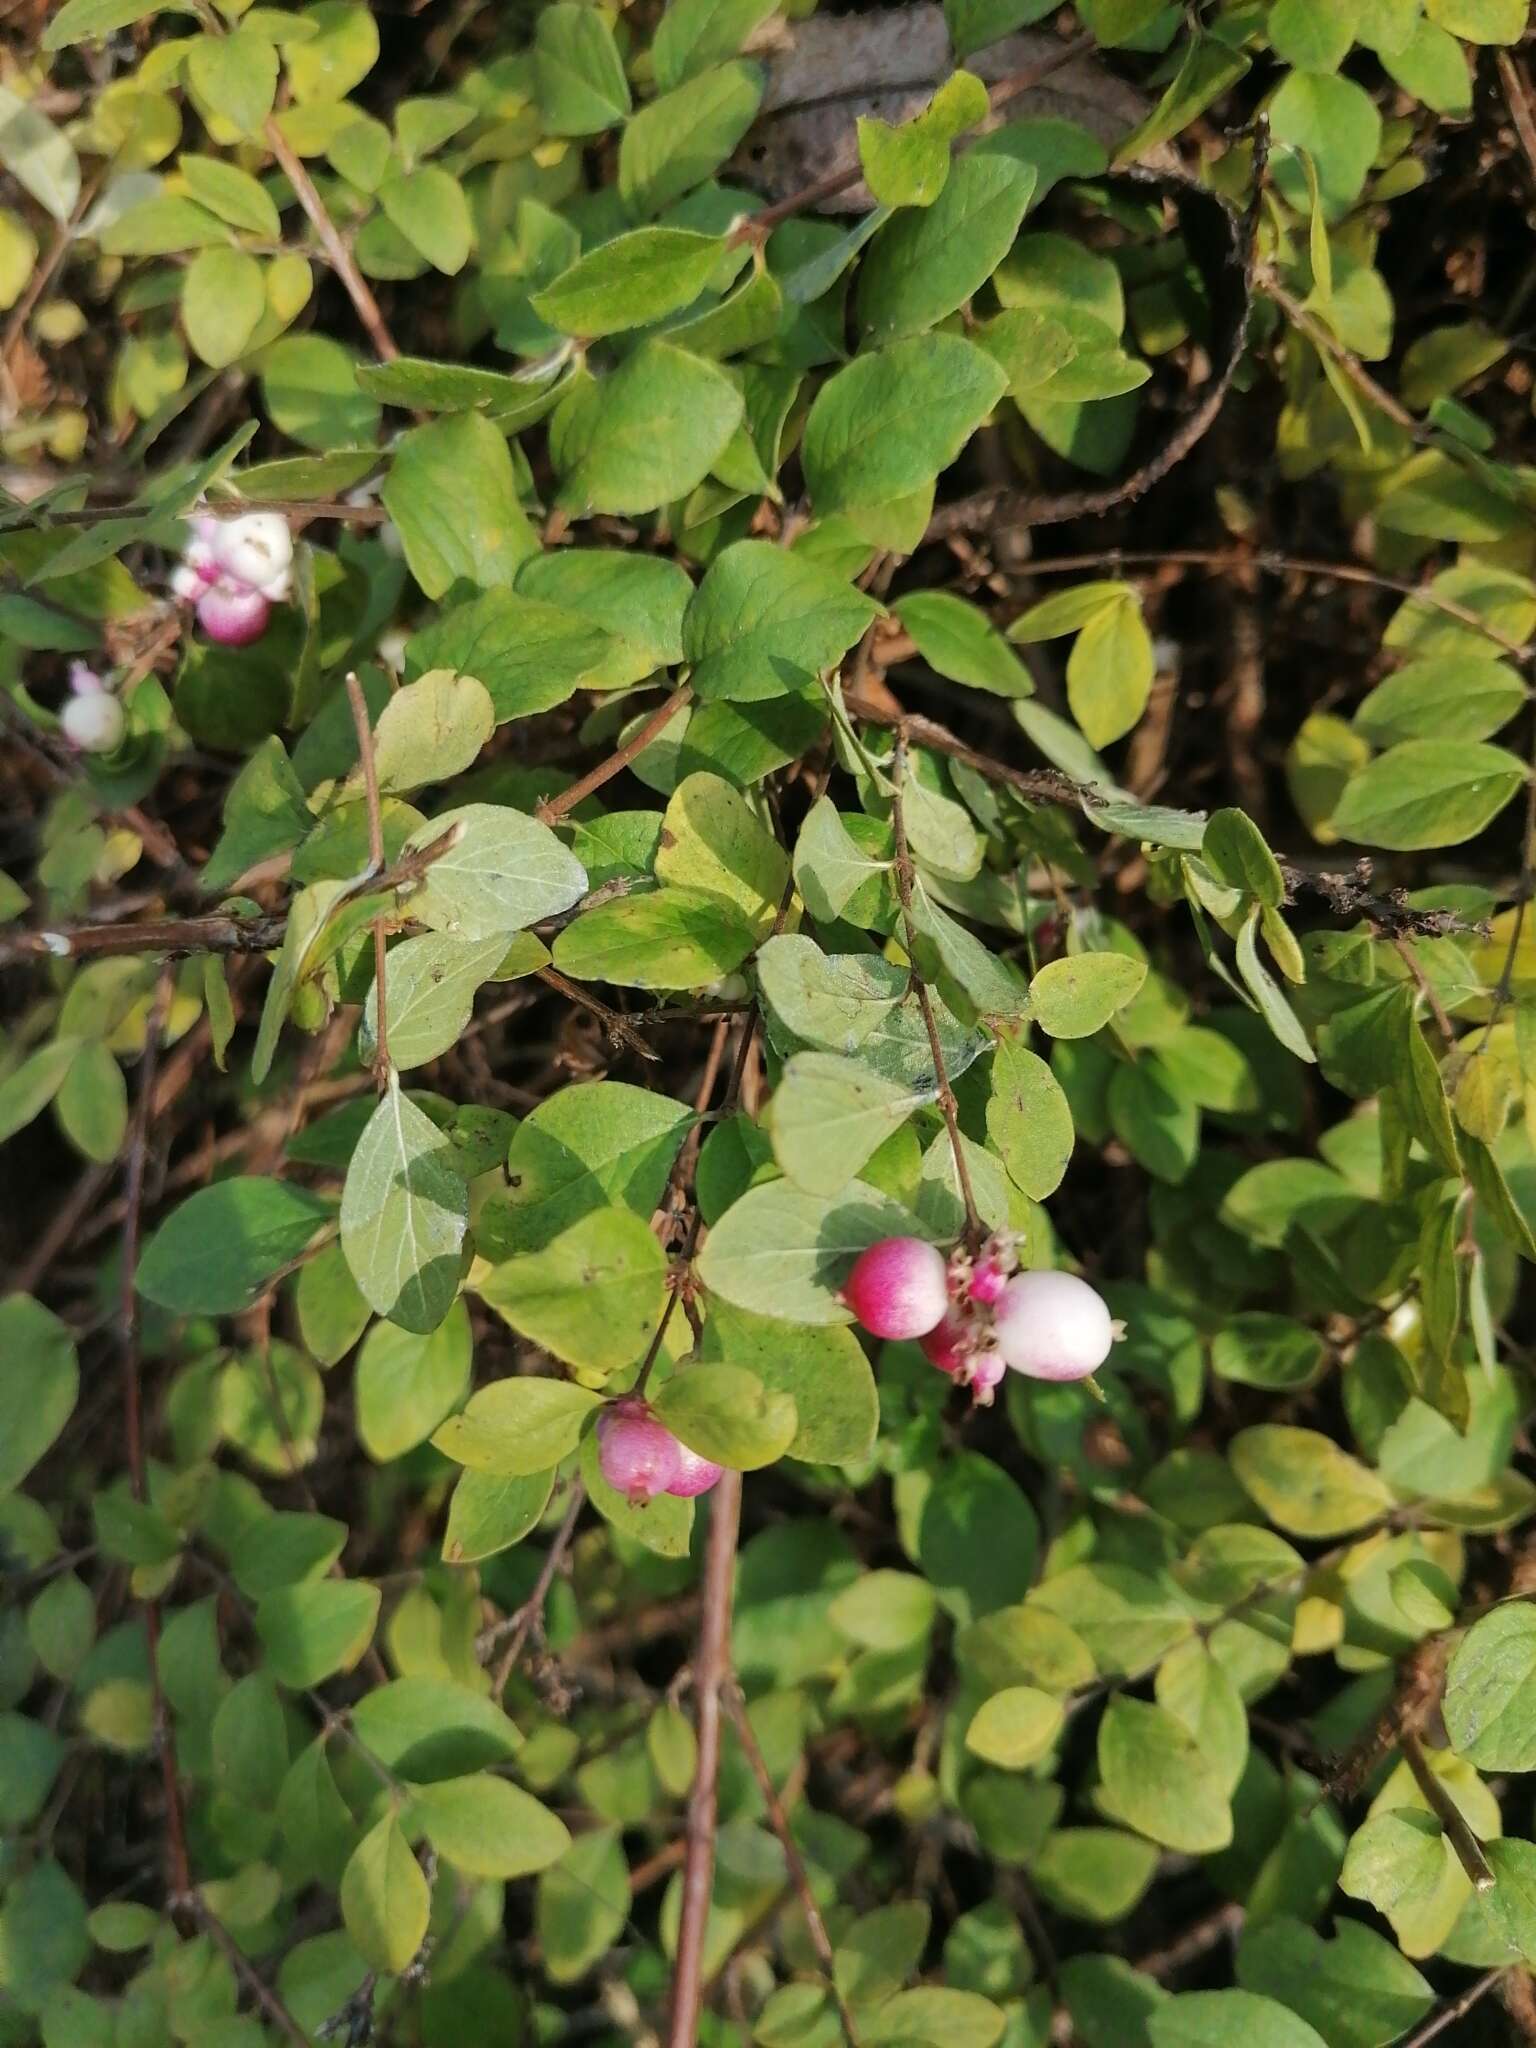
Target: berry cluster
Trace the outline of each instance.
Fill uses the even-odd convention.
[[[637,1506],[662,1493],[690,1499],[709,1491],[722,1476],[722,1467],[692,1452],[650,1414],[643,1400],[628,1397],[615,1403],[598,1421],[599,1467],[606,1482]]]
[[[98,673],[83,662],[76,661],[70,664],[69,679],[72,694],[60,711],[60,725],[67,741],[80,752],[104,754],[114,752],[122,742],[126,729],[126,717],[121,701]]]
[[[203,514],[191,520],[193,535],[171,580],[174,595],[195,605],[197,619],[210,640],[225,646],[242,646],[259,639],[266,629],[272,603],[284,600],[289,594],[293,544],[287,521],[279,514],[259,511],[226,522]]]
[[[990,1238],[976,1258],[961,1250],[947,1260],[934,1246],[915,1238],[889,1238],[872,1245],[856,1260],[843,1290],[843,1299],[861,1325],[873,1334],[891,1340],[916,1340],[931,1363],[971,1390],[975,1401],[987,1404],[1008,1368],[1033,1378],[1064,1382],[1086,1377],[1100,1368],[1120,1331],[1099,1294],[1078,1276],[1058,1270],[1018,1271],[1014,1240],[1004,1232]]]

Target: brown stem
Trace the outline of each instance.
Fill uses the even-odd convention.
[[[1426,1002],[1446,1049],[1454,1048],[1456,1041],[1452,1023],[1438,992],[1430,981],[1408,940],[1400,934],[1395,934],[1391,942],[1395,950],[1403,961],[1413,983]]]
[[[1536,175],[1536,119],[1533,115],[1530,86],[1518,62],[1508,49],[1499,49],[1496,60],[1501,83],[1514,127],[1529,168]]]
[[[728,1679],[731,1610],[742,1488],[741,1473],[727,1469],[712,1494],[704,1580],[703,1606],[695,1678],[697,1709],[698,1760],[687,1813],[682,1902],[674,1976],[669,2048],[696,2048],[702,1996],[704,1940],[713,1886],[721,1725],[722,1688]]]
[[[311,2038],[300,2026],[277,1992],[269,1986],[251,1961],[242,1951],[199,1894],[195,1894],[192,1903],[197,1920],[223,1954],[238,1979],[246,1985],[259,2008],[284,2037],[299,2048],[307,2048]]]
[[[1423,2048],[1468,2014],[1505,1976],[1510,1965],[1488,1969],[1457,1997],[1441,2007],[1400,2044],[1400,2048]]]
[[[621,1043],[638,1056],[654,1063],[661,1058],[624,1016],[552,967],[536,970],[536,978],[598,1018],[611,1040]]]
[[[541,1622],[549,1591],[572,1541],[586,1495],[582,1479],[571,1480],[570,1496],[565,1515],[554,1537],[534,1585],[527,1598],[511,1619],[511,1638],[497,1668],[492,1685],[492,1698],[500,1700],[530,1635]]]
[[[1438,448],[1442,445],[1438,437],[1415,418],[1400,401],[1368,372],[1359,357],[1346,347],[1287,290],[1273,273],[1266,270],[1255,275],[1255,286],[1278,305],[1292,326],[1304,334],[1319,352],[1328,356],[1369,402],[1406,433],[1418,446]]]
[[[287,921],[285,916],[261,917],[212,916],[208,917],[90,925],[62,930],[18,934],[0,942],[0,968],[37,958],[89,959],[139,953],[154,953],[170,959],[197,954],[242,954],[272,951],[281,945]]]
[[[864,173],[858,157],[848,167],[827,174],[750,216],[734,230],[733,239],[737,244],[762,240],[783,222],[805,210],[816,207],[860,182]],[[1060,49],[996,83],[988,92],[989,116],[1091,51],[1095,38],[1085,34],[1063,45]],[[961,140],[976,140],[980,127],[968,131]]]
[[[854,693],[845,692],[843,702],[849,714],[873,725],[896,730],[906,741],[958,760],[988,780],[1014,789],[1028,801],[1052,803],[1077,809],[1083,798],[1095,792],[1054,769],[1026,770],[1014,768],[972,748],[935,721],[895,709]]]
[[[1442,1781],[1430,1768],[1420,1736],[1411,1728],[1400,1727],[1398,1743],[1421,1794],[1433,1813],[1475,1890],[1483,1893],[1493,1888],[1496,1879],[1481,1842]]]
[[[332,266],[351,299],[380,360],[387,362],[397,359],[400,353],[386,324],[375,297],[325,207],[303,163],[285,139],[275,116],[268,116],[265,128],[266,141],[288,180],[301,207],[312,224]]]
[[[382,872],[385,864],[381,803],[370,714],[363,688],[355,671],[347,672],[346,688],[355,727],[365,790],[371,872],[376,875]],[[381,1094],[387,1086],[390,1070],[388,1046],[386,916],[381,912],[373,921],[375,968],[375,1046],[373,1068],[376,1084]]]
[[[790,1823],[752,1726],[741,1694],[733,1679],[724,1688],[724,1700],[740,1743],[764,1800],[771,1826],[783,1849],[788,1873],[836,2008],[848,2048],[859,2048],[854,2019],[836,1982],[834,1951],[803,1860],[793,1836]]]
[[[173,992],[173,976],[167,968],[161,973],[149,1014],[137,1099],[128,1137],[125,1179],[126,1210],[121,1243],[119,1298],[125,1448],[133,1497],[142,1506],[148,1501],[142,1414],[141,1366],[136,1282],[151,1118],[161,1046]],[[145,1634],[152,1694],[155,1744],[159,1757],[165,1805],[168,1892],[173,1911],[191,1894],[191,1879],[173,1725],[159,1670],[160,1611],[157,1597],[144,1602]]]
[[[903,797],[907,758],[907,738],[904,730],[898,731],[893,764],[892,821],[895,844],[895,880],[901,912],[912,989],[916,997],[931,1050],[939,1102],[950,1140],[958,1184],[966,1214],[966,1234],[971,1251],[979,1248],[986,1230],[978,1210],[958,1118],[958,1106],[947,1071],[942,1044],[927,985],[917,966],[917,934],[912,905],[913,864],[907,838]]]
[[[668,698],[622,746],[558,796],[541,802],[536,810],[540,821],[550,825],[558,822],[589,795],[604,785],[639,755],[682,708],[692,700],[692,686],[685,681],[679,685]]]

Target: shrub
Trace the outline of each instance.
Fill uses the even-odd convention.
[[[1529,1356],[1518,1282],[1536,1250],[1530,655],[1536,616],[1526,323],[1536,134],[1520,0],[953,1],[836,19],[752,0],[420,8],[31,0],[0,98],[6,850],[0,1136],[16,1139],[0,1332],[0,2045],[641,2042],[926,2048],[1363,2048],[1529,2027],[1536,1946]]]

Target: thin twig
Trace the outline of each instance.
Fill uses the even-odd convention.
[[[544,824],[554,824],[564,817],[588,796],[629,765],[685,705],[693,699],[692,686],[686,682],[679,685],[668,698],[625,743],[588,773],[554,798],[541,801],[537,808],[537,816]]]
[[[1399,2044],[1399,2048],[1423,2048],[1470,2012],[1483,1997],[1497,1986],[1511,1966],[1506,1965],[1492,1968],[1486,1971],[1458,1996],[1441,2007],[1416,2030]]]
[[[334,270],[349,295],[380,360],[387,362],[397,359],[400,354],[372,292],[330,216],[303,163],[283,135],[275,115],[268,117],[265,127],[266,141],[309,219]]]
[[[1307,338],[1319,352],[1328,356],[1365,398],[1421,447],[1442,448],[1441,439],[1425,426],[1389,391],[1372,376],[1358,356],[1344,345],[1287,290],[1271,270],[1255,273],[1255,286],[1281,308],[1289,322]]]
[[[552,967],[537,969],[535,978],[597,1017],[611,1041],[621,1043],[639,1057],[652,1062],[658,1061],[660,1056],[630,1024],[624,1016]]]
[[[192,1895],[192,1909],[200,1925],[221,1951],[237,1977],[246,1985],[263,2014],[297,2048],[309,2048],[310,2036],[304,2032],[280,1996],[264,1979],[253,1963],[241,1950],[198,1892]]]
[[[893,763],[891,810],[895,849],[894,872],[905,937],[911,985],[921,1013],[932,1056],[938,1099],[950,1140],[959,1190],[964,1204],[970,1250],[978,1249],[986,1232],[977,1205],[959,1124],[958,1106],[947,1071],[942,1043],[926,983],[917,965],[917,933],[912,904],[913,864],[907,838],[904,809],[904,789],[907,761],[906,731],[898,731]]]
[[[500,1701],[529,1637],[537,1626],[541,1626],[544,1609],[550,1589],[573,1539],[580,1513],[586,1497],[584,1484],[579,1477],[572,1479],[566,1513],[551,1543],[534,1585],[527,1598],[510,1619],[511,1638],[497,1668],[492,1685],[492,1698]]]
[[[125,1184],[126,1209],[121,1242],[119,1301],[125,1449],[133,1497],[142,1507],[148,1500],[142,1409],[141,1366],[136,1282],[151,1120],[160,1051],[174,988],[172,973],[162,970],[149,1012],[137,1099],[127,1141]],[[159,1672],[160,1614],[158,1598],[152,1596],[143,1603],[155,1736],[164,1793],[168,1887],[172,1907],[191,1892],[191,1878],[173,1724]]]
[[[695,2048],[702,1998],[704,1942],[713,1885],[721,1727],[722,1688],[729,1676],[729,1649],[733,1586],[742,1489],[741,1473],[727,1469],[713,1491],[705,1564],[703,1607],[695,1671],[698,1759],[688,1807],[681,1910],[674,1975],[669,2048]]]
[[[1431,1769],[1419,1734],[1404,1725],[1398,1731],[1398,1744],[1418,1789],[1438,1821],[1457,1858],[1476,1891],[1485,1892],[1494,1887],[1496,1879],[1481,1842],[1443,1782]]]
[[[772,1828],[784,1852],[787,1870],[836,2009],[848,2048],[860,2048],[854,2020],[836,1980],[833,1947],[787,1815],[750,1722],[745,1702],[733,1679],[724,1687],[724,1699],[739,1741],[762,1794]]]
[[[1409,940],[1400,934],[1393,934],[1391,941],[1392,946],[1404,963],[1410,977],[1430,1011],[1442,1040],[1447,1050],[1453,1049],[1456,1043],[1454,1029],[1444,1004],[1418,959]]]
[[[382,874],[385,864],[381,802],[370,712],[360,680],[355,670],[347,672],[346,687],[354,723],[365,790],[371,873]],[[375,1050],[372,1064],[377,1088],[382,1095],[388,1083],[390,1065],[388,1048],[386,915],[381,911],[373,920],[375,967]]]
[[[1529,168],[1536,176],[1536,119],[1533,115],[1530,86],[1518,62],[1507,48],[1497,51],[1496,63],[1510,116]]]

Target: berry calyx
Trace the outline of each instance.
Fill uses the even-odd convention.
[[[872,1334],[891,1340],[919,1339],[934,1330],[944,1316],[949,1299],[946,1259],[934,1246],[913,1237],[892,1237],[871,1245],[857,1258],[843,1289],[843,1299],[861,1325]]]
[[[1064,1271],[1044,1270],[1020,1273],[1008,1282],[995,1309],[995,1343],[1009,1367],[1030,1377],[1052,1381],[1071,1381],[1087,1377],[1103,1364],[1119,1332],[1102,1297],[1085,1280]]]
[[[987,1240],[971,1268],[965,1286],[969,1299],[984,1306],[994,1306],[1000,1299],[1009,1281],[1017,1271],[1018,1263],[1015,1239],[1010,1233],[997,1233]]]
[[[199,623],[211,641],[223,646],[243,646],[259,639],[265,630],[270,612],[270,604],[266,595],[222,576],[218,581],[206,587],[196,601],[196,613]]]
[[[611,1408],[598,1421],[599,1465],[604,1480],[633,1505],[641,1505],[661,1493],[674,1490],[683,1473],[683,1448],[674,1436],[648,1413],[643,1403],[622,1400]]]
[[[723,1475],[722,1466],[699,1455],[677,1441],[679,1468],[677,1476],[664,1490],[674,1497],[693,1498],[711,1490]]]
[[[994,1346],[983,1320],[951,1309],[935,1329],[918,1340],[923,1353],[933,1365],[970,1390],[977,1405],[989,1405],[996,1386],[1000,1383],[1008,1366]]]

